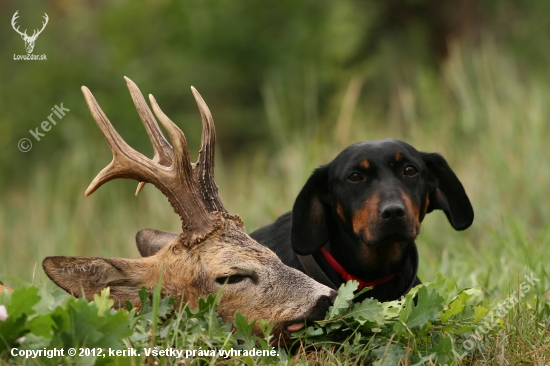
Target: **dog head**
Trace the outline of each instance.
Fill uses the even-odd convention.
[[[295,252],[302,255],[311,254],[331,241],[331,248],[335,256],[363,264],[367,262],[392,264],[400,261],[408,244],[413,243],[419,232],[420,225],[426,214],[436,209],[443,210],[453,228],[460,230],[468,228],[473,220],[473,209],[461,183],[442,156],[435,153],[424,153],[401,141],[386,138],[386,140],[362,142],[350,146],[344,150],[330,163],[315,170],[296,199],[292,213],[291,243]]]

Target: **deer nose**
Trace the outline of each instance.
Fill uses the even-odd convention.
[[[308,313],[306,317],[308,321],[319,320],[324,319],[325,315],[331,305],[332,306],[337,295],[336,291],[331,291],[329,296],[324,295],[319,297],[313,306]]]
[[[387,204],[380,209],[380,215],[382,219],[387,220],[394,220],[403,219],[406,215],[405,207],[401,204],[395,203],[389,203],[391,204]]]

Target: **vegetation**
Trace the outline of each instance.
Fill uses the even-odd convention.
[[[83,299],[67,298],[61,305],[55,297],[35,287],[17,289],[13,295],[6,291],[0,298],[0,307],[5,312],[0,324],[0,357],[7,364],[110,364],[127,365],[149,363],[172,365],[183,363],[196,364],[291,364],[306,361],[318,364],[346,363],[383,365],[437,363],[445,364],[474,359],[476,354],[498,345],[492,336],[503,330],[508,311],[504,305],[490,311],[486,303],[472,305],[470,299],[480,293],[475,290],[464,290],[453,296],[454,284],[438,275],[436,282],[423,284],[415,288],[402,300],[383,303],[368,298],[359,303],[350,302],[365,290],[354,295],[359,283],[353,281],[341,286],[334,304],[327,313],[326,319],[295,334],[289,348],[273,347],[273,325],[262,321],[257,322],[264,336],[258,337],[253,331],[256,320],[250,322],[237,312],[233,324],[223,322],[216,314],[216,304],[220,294],[199,300],[199,309],[189,309],[186,305],[174,312],[174,299],[167,297],[161,298],[159,286],[150,295],[144,288],[140,291],[141,309],[133,308],[128,302],[126,310],[115,311],[107,288],[90,303]],[[532,295],[530,286],[521,295]],[[544,312],[535,304],[534,312]],[[543,340],[541,347],[548,346]]]
[[[181,3],[149,2],[147,11],[123,1],[106,4],[65,6],[63,2],[41,3],[51,22],[37,40],[35,53],[47,53],[48,62],[22,62],[5,59],[7,54],[24,52],[23,43],[17,33],[0,35],[6,55],[0,58],[0,163],[1,173],[0,240],[0,280],[17,290],[10,299],[2,294],[3,305],[18,298],[25,304],[17,314],[26,314],[26,341],[38,348],[55,339],[61,339],[62,326],[48,335],[32,333],[41,316],[51,325],[84,310],[97,313],[97,321],[86,323],[104,335],[101,317],[115,317],[133,333],[112,332],[120,347],[173,344],[184,348],[211,344],[243,347],[225,325],[212,318],[201,326],[215,333],[190,331],[196,338],[180,336],[172,344],[165,333],[151,338],[151,317],[135,310],[117,313],[106,310],[106,294],[90,306],[82,300],[64,299],[43,274],[40,263],[48,255],[137,257],[133,236],[144,227],[178,231],[179,223],[162,194],[149,186],[135,199],[135,181],[113,181],[86,199],[82,193],[98,171],[110,160],[110,153],[87,110],[78,87],[86,84],[130,145],[151,156],[151,150],[124,85],[123,74],[134,79],[144,93],[152,93],[163,108],[189,137],[192,152],[198,150],[200,118],[187,87],[194,84],[208,103],[218,127],[216,178],[222,199],[229,212],[241,215],[249,231],[269,223],[288,210],[313,168],[329,161],[345,146],[358,141],[391,137],[405,140],[420,150],[442,152],[464,185],[477,214],[471,229],[455,233],[440,211],[427,215],[417,242],[420,256],[419,278],[436,283],[425,287],[434,312],[409,333],[395,325],[410,318],[382,313],[380,323],[346,319],[345,312],[297,336],[304,342],[320,344],[308,354],[299,349],[296,356],[280,353],[277,363],[359,364],[366,359],[356,358],[358,347],[365,347],[364,358],[376,355],[375,346],[392,338],[387,354],[405,355],[402,364],[445,362],[463,364],[545,364],[549,362],[549,277],[544,264],[550,262],[550,207],[547,203],[550,174],[550,104],[548,29],[547,2],[485,2],[479,14],[483,27],[475,36],[452,38],[445,58],[430,57],[426,29],[412,25],[398,33],[386,32],[377,50],[369,58],[353,58],[377,15],[376,2],[282,2],[280,7],[216,1]],[[474,292],[458,316],[477,306],[493,312],[501,302],[520,292],[524,274],[540,280],[497,323],[480,348],[460,360],[463,333],[441,323],[443,314]],[[71,110],[28,154],[18,151],[16,142],[48,116],[52,107],[61,102]],[[41,13],[31,11],[31,5],[7,5],[0,19],[4,25],[18,8],[23,28],[40,21]],[[188,309],[173,316],[163,329],[175,329],[192,317]],[[438,353],[448,358],[428,359],[431,348],[449,349],[446,333],[456,354]],[[336,323],[350,331],[330,332],[330,343],[320,343]],[[472,326],[474,318],[459,318],[457,325]],[[205,300],[204,314],[211,314],[212,300]],[[254,358],[247,363],[270,363],[272,359]],[[134,362],[121,356],[114,363]],[[34,16],[23,25],[25,13]],[[82,342],[66,338],[67,345]]]

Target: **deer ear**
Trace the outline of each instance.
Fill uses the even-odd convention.
[[[87,257],[71,257],[55,256],[45,258],[42,264],[45,272],[51,280],[61,288],[77,297],[85,296],[88,300],[92,300],[94,294],[99,294],[103,288],[110,287],[111,298],[117,306],[124,306],[126,299],[134,304],[139,303],[139,289],[143,286],[147,287],[155,283],[158,276],[155,266],[144,259],[134,259]]]
[[[474,212],[471,204],[462,184],[443,157],[436,153],[422,153],[422,158],[428,167],[430,183],[435,187],[429,196],[429,204],[427,212],[430,212],[436,209],[443,210],[454,230],[463,230],[467,228],[472,224],[474,217]]]
[[[169,232],[153,229],[141,229],[136,235],[136,244],[140,253],[143,257],[147,257],[151,256],[155,254],[169,243],[175,240],[180,236],[176,233]]]
[[[319,249],[327,243],[328,239],[328,232],[326,219],[328,213],[324,203],[328,200],[328,164],[315,170],[306,183],[298,195],[295,201],[292,212],[291,241],[292,247],[295,252],[300,255],[305,255],[310,254]]]

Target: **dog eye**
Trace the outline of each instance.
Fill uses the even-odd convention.
[[[229,276],[224,276],[216,278],[216,282],[221,285],[228,284],[235,284],[243,281],[248,278],[248,276],[242,275],[231,275]]]
[[[411,166],[406,166],[403,173],[406,176],[413,176],[417,174],[418,172],[418,171],[415,167]]]
[[[346,178],[350,181],[353,182],[357,182],[363,180],[363,176],[358,173],[355,172],[351,174]]]

